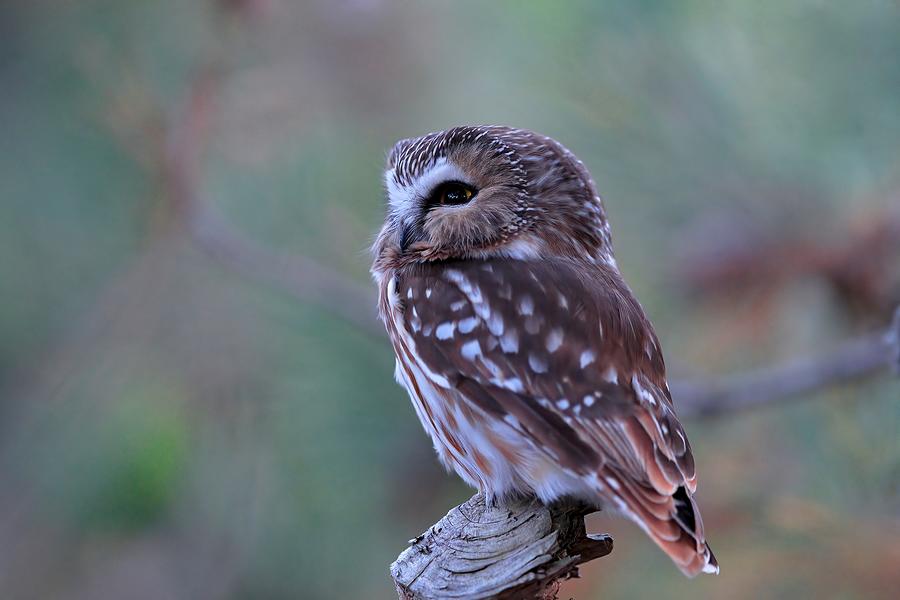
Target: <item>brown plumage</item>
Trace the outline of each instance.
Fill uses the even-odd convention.
[[[380,289],[380,311],[397,354],[397,379],[407,388],[418,415],[444,464],[491,498],[534,493],[545,502],[571,495],[621,513],[639,524],[687,575],[718,571],[693,496],[697,483],[690,446],[675,413],[666,382],[664,361],[653,328],[615,266],[606,216],[592,180],[582,163],[555,141],[531,132],[500,127],[462,127],[399,142],[390,155],[386,177],[390,205],[386,222],[375,243],[373,272]]]

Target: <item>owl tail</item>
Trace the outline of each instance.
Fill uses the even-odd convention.
[[[702,573],[718,574],[719,568],[717,561],[705,539],[702,521],[696,503],[684,486],[679,486],[672,495],[664,495],[627,481],[620,481],[624,484],[617,493],[627,507],[625,514],[643,528],[651,538],[673,561],[682,572],[690,578]]]

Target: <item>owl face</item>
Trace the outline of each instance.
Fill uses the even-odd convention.
[[[397,142],[389,155],[385,178],[388,200],[387,218],[374,246],[375,270],[434,260],[480,258],[503,256],[526,259],[552,255],[612,262],[608,229],[601,201],[588,172],[577,158],[554,140],[529,131],[493,126],[455,128]]]

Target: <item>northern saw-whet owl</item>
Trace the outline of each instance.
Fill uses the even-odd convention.
[[[700,513],[693,497],[697,484],[691,447],[674,411],[660,347],[652,326],[615,265],[607,216],[592,179],[582,162],[555,140],[529,131],[497,126],[462,126],[398,142],[389,155],[385,177],[388,199],[387,219],[374,244],[372,273],[379,287],[379,310],[397,356],[395,377],[407,389],[421,423],[430,436],[441,461],[492,501],[533,494],[546,504],[568,496],[622,514],[638,524],[686,575],[718,572],[717,562],[706,542]]]

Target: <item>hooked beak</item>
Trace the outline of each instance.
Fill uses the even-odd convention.
[[[401,221],[398,239],[398,241],[401,253],[405,253],[411,244],[420,240],[422,237],[420,229],[415,222]]]

